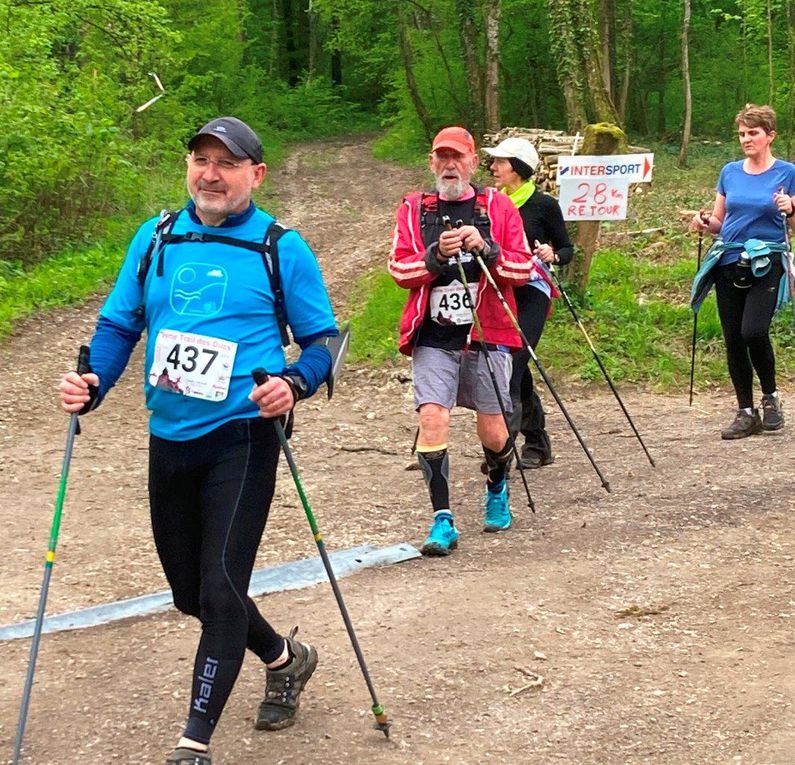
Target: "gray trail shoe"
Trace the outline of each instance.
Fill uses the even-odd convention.
[[[207,752],[199,752],[195,750],[182,747],[179,747],[172,752],[166,760],[166,765],[212,765],[209,751]]]
[[[762,429],[765,431],[775,431],[781,429],[784,424],[784,420],[783,409],[780,396],[771,394],[763,394],[761,404],[763,413],[762,418]]]
[[[728,427],[721,431],[721,438],[724,440],[733,440],[747,437],[761,432],[763,426],[758,409],[753,409],[753,414],[749,414],[742,409],[738,409],[734,420]]]
[[[279,730],[293,725],[300,701],[300,695],[317,666],[318,656],[316,649],[311,645],[302,643],[294,639],[298,629],[294,626],[286,640],[295,658],[284,668],[277,670],[267,670],[267,675],[265,696],[259,707],[255,728],[259,730]]]

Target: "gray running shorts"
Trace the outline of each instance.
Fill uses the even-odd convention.
[[[415,406],[418,410],[422,404],[435,403],[451,410],[455,404],[486,414],[501,414],[500,407],[484,354],[474,347],[466,351],[453,351],[421,346],[414,349],[412,359]],[[512,357],[509,352],[490,349],[489,353],[503,405],[507,413],[512,411],[509,387],[512,369]]]

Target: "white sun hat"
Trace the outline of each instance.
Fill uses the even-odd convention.
[[[528,166],[535,172],[540,162],[539,156],[535,148],[529,140],[518,137],[509,137],[500,142],[497,146],[489,148],[484,148],[484,151],[494,157],[507,158],[515,158],[521,161]]]

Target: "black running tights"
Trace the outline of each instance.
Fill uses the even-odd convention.
[[[551,456],[551,446],[545,428],[545,415],[539,396],[535,390],[533,377],[529,367],[530,353],[525,347],[513,354],[513,369],[510,387],[513,413],[510,417],[511,429],[514,434],[521,431],[525,438],[525,445],[544,456]],[[535,287],[527,285],[516,289],[517,316],[521,329],[534,350],[541,337],[549,309],[550,300],[545,293]]]
[[[776,260],[765,276],[753,279],[752,286],[746,289],[739,289],[733,285],[734,265],[718,267],[715,281],[718,310],[725,342],[729,372],[740,408],[753,407],[753,371],[755,370],[760,382],[762,393],[768,394],[776,391],[775,359],[769,331],[776,304],[779,282],[783,272],[783,266]]]
[[[230,421],[205,436],[181,443],[150,436],[149,486],[151,517],[155,544],[178,609],[201,620],[202,633],[195,660],[188,722],[184,735],[199,742],[208,743],[241,668],[246,647],[258,655],[263,662],[271,663],[280,656],[285,642],[262,616],[246,592],[273,495],[280,446],[271,422],[259,418]]]

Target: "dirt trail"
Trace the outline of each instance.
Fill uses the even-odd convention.
[[[538,513],[530,515],[518,479],[512,485],[516,526],[504,535],[480,534],[478,452],[469,412],[455,413],[452,453],[453,500],[462,534],[461,548],[451,559],[416,561],[347,578],[341,583],[381,698],[395,723],[390,741],[370,730],[369,700],[328,586],[263,597],[262,608],[282,630],[298,622],[303,637],[317,644],[322,658],[294,728],[275,734],[256,733],[251,725],[264,681],[260,666],[248,658],[215,739],[216,763],[268,762],[289,764],[416,763],[724,764],[787,765],[795,760],[795,530],[791,471],[792,431],[723,444],[716,435],[732,409],[729,394],[699,396],[692,410],[684,398],[623,391],[625,401],[659,466],[651,469],[611,396],[572,394],[561,385],[564,397],[614,490],[606,494],[558,412],[548,418],[558,462],[529,475]],[[182,727],[197,627],[174,613],[43,638],[27,734],[27,763],[47,764],[160,763]],[[305,402],[293,446],[324,536],[332,549],[367,543],[422,542],[430,514],[419,473],[406,471],[413,428],[407,364],[402,360],[380,369],[349,368],[332,402]],[[145,489],[146,432],[140,392],[140,355],[103,408],[86,420],[75,454],[48,611],[57,612],[165,588],[148,531]],[[63,447],[65,420],[55,409],[54,382],[92,328],[98,300],[80,309],[58,312],[27,323],[1,350],[0,365],[6,384],[0,394],[0,582],[0,623],[7,624],[34,613]],[[301,146],[274,179],[283,220],[300,228],[319,256],[340,313],[354,277],[384,261],[399,194],[422,183],[413,173],[373,160],[364,141],[353,138]],[[287,472],[283,473],[258,566],[316,554]],[[0,644],[0,759],[10,756],[29,645],[26,641]]]

